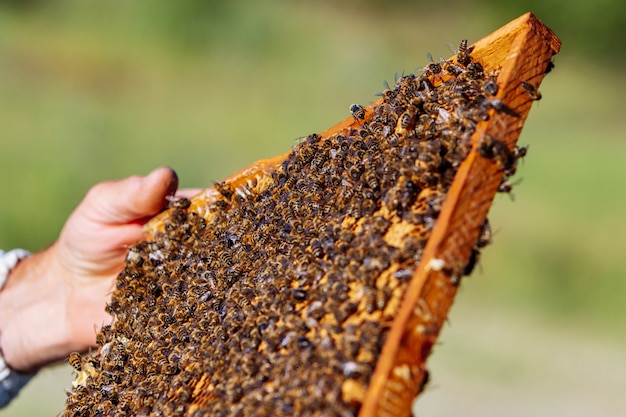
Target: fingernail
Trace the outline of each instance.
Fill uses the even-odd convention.
[[[168,190],[167,194],[170,195],[176,194],[175,193],[178,187],[178,176],[175,170],[169,167],[168,168],[171,172],[170,182],[169,182],[168,186]]]
[[[145,176],[143,182],[148,183],[158,181],[162,181],[162,184],[166,186],[166,195],[173,195],[176,191],[178,187],[178,177],[176,172],[172,168],[168,167],[160,167],[155,169]],[[164,178],[164,172],[165,170],[169,171],[169,175]]]

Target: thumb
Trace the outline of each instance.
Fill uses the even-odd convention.
[[[80,211],[90,217],[95,223],[115,225],[141,221],[159,212],[165,204],[166,196],[175,194],[178,184],[178,178],[174,170],[168,167],[162,167],[156,169],[145,177],[135,176],[121,180],[105,182],[98,184],[91,189],[81,204],[85,207]]]

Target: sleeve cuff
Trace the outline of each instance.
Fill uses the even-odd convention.
[[[31,254],[27,251],[22,249],[16,249],[6,252],[0,250],[0,290],[4,285],[6,280],[10,272],[17,264],[21,260],[29,256]]]
[[[7,366],[1,353],[0,347],[0,408],[5,407],[14,398],[15,398],[21,389],[36,373],[26,374],[16,372],[12,370]],[[22,249],[16,249],[6,252],[0,250],[0,290],[2,289],[10,272],[17,264],[20,260],[28,257],[30,253]]]

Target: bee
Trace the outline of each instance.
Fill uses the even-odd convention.
[[[469,92],[462,88],[451,88],[445,90],[439,97],[442,102],[450,104],[454,108],[458,109],[460,113],[469,99],[468,93]]]
[[[367,150],[367,146],[363,140],[358,139],[353,142],[352,143],[352,147],[357,150],[363,150],[361,151]]]
[[[498,92],[499,89],[497,84],[493,79],[489,79],[483,83],[482,88],[483,91],[492,96],[495,96]]]
[[[78,373],[82,373],[82,361],[80,353],[75,352],[70,353],[68,360],[73,369]]]
[[[377,292],[376,288],[369,285],[363,286],[363,292],[365,307],[365,311],[371,315],[377,308],[376,298]]]
[[[548,63],[544,72],[544,75],[549,73],[554,69],[555,65],[552,59],[550,59]]]
[[[430,374],[428,370],[426,369],[424,369],[423,379],[422,380],[420,384],[419,393],[423,392],[427,385],[430,379]]]
[[[294,191],[298,194],[302,194],[306,193],[307,190],[309,185],[308,185],[307,181],[303,180],[298,180],[300,181],[297,181],[294,187]]]
[[[397,91],[389,85],[389,84],[385,79],[383,82],[383,87],[385,88],[381,93],[375,94],[378,96],[382,97],[384,101],[388,101],[393,100],[396,96],[397,95]]]
[[[319,211],[321,207],[319,202],[318,200],[314,200],[309,203],[309,206],[313,215],[316,215]],[[320,191],[321,193],[321,188],[319,188],[315,187],[315,194],[318,194]]]
[[[442,72],[442,66],[441,64],[434,61],[431,53],[427,53],[427,58],[430,62],[426,68],[424,70],[425,75],[428,76],[438,74]]]
[[[382,216],[375,216],[372,220],[372,231],[375,233],[383,234],[387,231],[391,224],[389,220]]]
[[[436,171],[443,161],[441,156],[438,150],[430,152],[426,148],[424,153],[423,151],[418,157],[418,159],[416,162],[419,167],[424,171]]]
[[[229,402],[233,403],[237,403],[243,396],[244,393],[243,390],[239,384],[231,383],[226,386],[226,398]]]
[[[383,311],[385,308],[392,295],[392,289],[385,286],[381,289],[379,289],[376,293],[376,306],[378,310]]]
[[[214,185],[215,189],[225,198],[229,201],[233,195],[233,192],[232,187],[224,182],[216,182]]]
[[[442,70],[454,76],[458,76],[459,75],[465,71],[465,69],[459,66],[454,64],[450,61],[449,60],[445,60],[441,62]]]
[[[539,90],[532,84],[525,82],[521,82],[520,86],[527,92],[531,99],[536,101],[541,100],[542,96]]]
[[[221,263],[228,266],[232,266],[233,265],[233,261],[232,256],[229,251],[225,250],[224,250],[219,254]]]
[[[384,126],[383,124],[377,121],[375,121],[371,123],[369,127],[371,131],[375,134],[380,134],[383,132]]]
[[[408,109],[399,117],[394,133],[398,135],[405,135],[410,125],[415,123],[415,119],[416,113],[412,109]]]
[[[511,199],[511,200],[515,200],[515,196],[513,192],[512,191],[513,187],[521,182],[521,179],[518,180],[514,182],[509,181],[505,176],[498,187],[497,192],[504,193],[508,193]]]
[[[106,342],[106,338],[104,334],[101,331],[96,334],[96,344],[99,346],[103,346]]]
[[[478,80],[484,77],[484,70],[481,64],[477,62],[472,62],[467,65],[467,75],[468,75],[470,79]]]
[[[458,63],[466,67],[470,64],[471,60],[470,55],[474,47],[468,47],[468,43],[467,39],[463,39],[460,43],[458,50],[456,59]]]
[[[288,165],[286,167],[287,174],[291,176],[296,176],[302,169],[304,165],[301,161],[297,160],[291,160],[293,161],[289,161]]]
[[[322,258],[324,255],[324,251],[322,247],[321,242],[317,239],[313,239],[310,244],[311,249],[311,253],[317,258]]]
[[[172,375],[177,373],[178,371],[178,366],[174,364],[170,363],[166,360],[161,364],[160,368],[160,372],[163,374],[168,375]]]
[[[117,396],[117,392],[115,388],[111,385],[101,385],[100,388],[100,394],[101,392],[103,398],[113,398]]]
[[[526,156],[529,145],[525,145],[527,146],[516,146],[513,151],[513,157],[517,160]]]
[[[478,237],[477,241],[475,245],[478,248],[482,248],[486,246],[491,243],[492,239],[492,231],[489,222],[486,217],[481,227],[480,233]]]
[[[501,169],[505,171],[505,175],[509,176],[515,174],[515,168],[516,160],[513,155],[513,154],[504,143],[488,135],[484,135],[480,140],[478,148],[478,153],[483,157],[491,159],[495,161]]]
[[[338,306],[333,308],[333,313],[338,323],[343,323],[350,316],[357,311],[358,305],[350,301],[345,301]]]
[[[307,291],[301,289],[295,288],[297,289],[292,289],[291,293],[293,298],[298,301],[301,301],[307,298]]]
[[[407,209],[414,203],[416,198],[419,191],[419,187],[409,178],[405,177],[400,179],[399,183],[399,187],[398,204],[401,210]]]
[[[182,210],[186,209],[191,205],[191,201],[189,199],[185,198],[181,198],[173,196],[166,196],[166,200],[168,201],[167,207],[169,208],[182,209]]]
[[[314,156],[311,161],[311,166],[314,168],[318,168],[322,166],[327,159],[327,154],[324,152],[317,152]]]
[[[466,276],[470,275],[473,271],[475,267],[479,260],[480,255],[480,251],[476,248],[473,248],[467,263],[466,264],[463,268],[461,272],[461,275]]]
[[[424,103],[423,106],[424,111],[425,111],[432,114],[438,113],[441,106],[439,103],[433,101],[429,101]]]
[[[233,297],[235,301],[239,307],[245,314],[250,315],[253,313],[254,309],[251,304],[249,299],[245,295],[238,292],[233,295]]]
[[[412,128],[415,124],[416,118],[419,108],[422,104],[422,100],[416,97],[412,100],[407,108],[401,115],[398,119],[394,133],[401,136],[406,135],[407,131]]]
[[[224,331],[223,327],[221,326],[216,326],[214,329],[214,334],[215,338],[219,341],[226,341],[227,339],[227,335]]]
[[[351,179],[355,181],[358,181],[362,174],[364,170],[363,166],[358,164],[353,165],[349,168],[348,173]]]
[[[358,104],[352,104],[349,109],[352,115],[355,120],[356,121],[365,119],[365,111],[364,107]]]
[[[363,216],[362,205],[357,201],[353,201],[348,207],[346,214],[351,217],[352,217],[357,220],[361,218]]]

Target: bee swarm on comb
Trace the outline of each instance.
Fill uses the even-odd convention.
[[[359,414],[386,341],[461,164],[475,145],[472,138],[479,124],[502,112],[513,118],[498,94],[499,68],[486,69],[463,40],[458,56],[425,68],[423,73],[401,77],[394,87],[382,92],[382,99],[369,106],[351,105],[350,124],[331,135],[310,134],[277,164],[265,167],[242,180],[216,183],[199,201],[173,200],[151,237],[131,247],[107,309],[114,323],[103,328],[98,336],[99,349],[82,360],[95,371],[68,395],[64,416],[94,415],[175,416],[313,415],[352,416]],[[453,288],[471,270],[479,250],[491,241],[489,222],[483,221],[466,263],[431,258],[427,268],[445,275]],[[492,161],[503,181],[515,172],[516,159],[526,153],[490,136],[478,145],[481,157]],[[410,366],[393,368],[396,377],[410,380],[416,377]],[[424,335],[436,337],[440,325],[424,322],[418,330]],[[430,308],[421,304],[415,308],[428,317]],[[433,344],[426,344],[421,351],[424,361]]]

